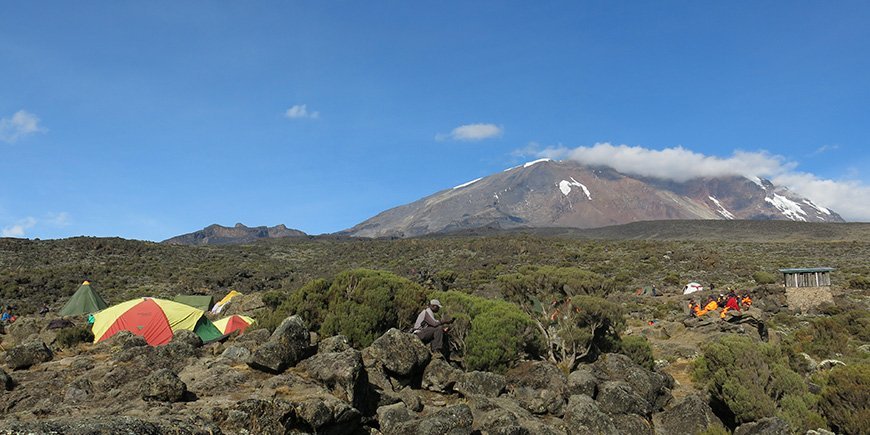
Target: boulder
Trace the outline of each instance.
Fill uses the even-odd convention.
[[[142,398],[147,401],[176,402],[182,401],[187,391],[185,383],[180,380],[177,375],[170,370],[166,369],[159,369],[146,378],[142,387]]]
[[[596,377],[592,373],[591,369],[586,366],[580,366],[578,369],[568,375],[568,387],[570,395],[582,394],[591,397],[595,397],[598,381]]]
[[[560,369],[551,364],[541,361],[532,361],[523,363],[507,372],[506,377],[508,381],[507,388],[510,396],[516,400],[522,406],[534,414],[549,414],[561,417],[564,413],[564,408],[568,392],[567,379]]]
[[[329,337],[321,341],[318,345],[317,353],[323,353],[342,352],[351,348],[349,340],[346,336],[342,335],[337,335],[335,336]]]
[[[425,345],[414,335],[402,332],[392,327],[383,335],[374,341],[371,346],[365,348],[362,355],[366,367],[377,365],[384,367],[389,375],[396,377],[409,377],[421,373],[431,359],[431,354]]]
[[[342,352],[336,352],[320,353],[301,362],[298,367],[306,371],[311,377],[324,385],[333,392],[333,394],[360,409],[368,385],[360,352],[354,349],[348,349]]]
[[[654,435],[652,426],[649,420],[637,414],[624,414],[612,416],[614,424],[618,432],[622,434],[641,435]]]
[[[189,330],[179,330],[174,333],[171,342],[180,343],[178,342],[184,343],[195,348],[201,347],[203,343],[202,339],[194,332]]]
[[[466,400],[472,411],[474,422],[473,428],[485,434],[501,434],[506,435],[513,434],[520,435],[524,434],[535,435],[565,435],[566,431],[560,420],[551,420],[545,421],[537,418],[512,399],[506,397],[490,398],[480,395],[470,395]]]
[[[150,421],[140,418],[116,415],[101,415],[97,416],[79,416],[48,419],[43,417],[32,421],[14,421],[4,422],[3,429],[5,433],[26,434],[63,434],[74,435],[97,434],[141,434],[145,435],[176,434],[207,435],[205,434],[220,433],[218,429],[201,423],[195,424],[188,424],[177,420],[169,421],[162,419],[155,421]]]
[[[403,403],[397,403],[379,407],[376,412],[377,418],[380,425],[381,431],[384,435],[390,435],[394,434],[401,435],[405,435],[397,429],[403,423],[409,422],[415,418]]]
[[[222,359],[212,361],[201,359],[194,363],[186,366],[178,373],[178,377],[187,385],[188,389],[203,397],[232,394],[248,382],[256,373],[249,370],[232,367]]]
[[[651,411],[651,405],[647,400],[639,396],[627,382],[619,381],[607,381],[600,384],[598,388],[598,393],[595,399],[602,411],[608,414],[629,414],[648,415]]]
[[[736,428],[733,435],[788,435],[793,433],[788,423],[778,417],[768,417],[757,421],[743,424]]]
[[[257,432],[265,434],[276,434],[293,433],[289,431],[298,420],[295,409],[291,403],[281,400],[246,399],[238,402],[228,408],[217,408],[212,411],[212,418],[224,433],[236,433],[240,434],[251,433],[251,428],[257,428]]]
[[[635,392],[649,403],[653,411],[661,410],[671,397],[669,388],[673,386],[673,380],[670,376],[648,370],[636,364],[626,355],[609,353],[601,356],[591,367],[593,375],[600,381],[623,381],[628,383]]]
[[[0,387],[2,387],[4,391],[11,391],[14,386],[14,382],[13,378],[4,371],[5,370],[0,369]]]
[[[593,399],[585,395],[572,395],[569,400],[565,410],[564,420],[568,429],[568,434],[573,435],[616,435],[620,433],[611,417],[604,413]],[[673,432],[676,433],[686,433],[684,432]]]
[[[233,361],[247,361],[251,355],[251,351],[244,347],[240,346],[231,345],[225,349],[221,354],[221,357],[226,358]]]
[[[464,396],[475,395],[479,395],[492,398],[497,397],[504,392],[507,383],[505,377],[501,375],[488,372],[475,371],[464,373],[453,389]]]
[[[247,361],[248,365],[255,369],[275,374],[283,372],[287,368],[295,365],[307,356],[309,344],[309,334],[300,316],[292,316],[283,321],[270,337],[268,341],[258,347]]]
[[[441,393],[448,393],[452,391],[455,385],[462,375],[461,371],[452,367],[444,359],[436,358],[428,364],[423,372],[422,379],[422,387],[428,390]]]
[[[723,429],[725,428],[721,421],[713,412],[707,402],[697,395],[691,395],[686,397],[681,401],[673,405],[670,409],[654,414],[652,418],[654,430],[656,435],[665,435],[677,433],[695,433],[702,432],[714,426]]]
[[[40,363],[49,361],[54,357],[52,352],[43,341],[31,341],[15,347],[9,350],[6,354],[6,364],[14,370],[27,368]]]
[[[453,435],[466,435],[472,433],[473,414],[467,404],[460,404],[448,407],[432,414],[424,417],[395,424],[388,432],[384,431],[384,435],[397,434],[440,435],[446,434]]]
[[[253,343],[260,344],[268,341],[271,336],[271,334],[268,329],[262,328],[254,330],[248,330],[243,334],[237,337],[235,341],[241,343]]]
[[[116,347],[122,349],[128,349],[136,347],[148,346],[148,344],[144,337],[132,333],[128,331],[119,331],[106,340],[106,343],[114,348]]]

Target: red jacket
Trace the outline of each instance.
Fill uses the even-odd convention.
[[[728,309],[733,310],[740,310],[740,308],[737,300],[736,297],[730,297],[727,301],[726,306]]]

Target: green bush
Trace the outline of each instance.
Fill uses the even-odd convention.
[[[528,354],[538,355],[541,350],[540,334],[527,314],[521,311],[517,306],[506,301],[487,299],[456,291],[437,292],[431,296],[440,300],[444,306],[443,314],[458,320],[451,326],[450,339],[458,342],[463,351],[466,368],[470,370],[501,371]]]
[[[640,336],[627,336],[621,338],[618,347],[618,352],[629,357],[636,363],[650,370],[654,369],[655,365],[651,346],[646,337]]]
[[[853,289],[870,290],[870,277],[858,275],[853,277],[849,279],[848,284],[849,282],[849,288]]]
[[[81,343],[90,342],[94,341],[94,336],[90,328],[81,326],[65,328],[58,331],[56,338],[56,342],[60,348],[71,348]]]
[[[747,337],[725,336],[702,347],[702,356],[696,360],[693,375],[695,381],[706,387],[715,400],[724,404],[733,415],[735,422],[739,424],[777,415],[789,422],[796,431],[818,428],[824,422],[814,408],[817,397],[809,393],[802,377],[790,368],[788,360],[779,347],[771,344],[755,342]]]
[[[417,313],[425,305],[425,294],[423,288],[417,284],[388,272],[363,269],[355,269],[340,273],[331,280],[317,279],[309,282],[291,295],[273,312],[267,316],[261,326],[273,329],[287,316],[297,314],[301,316],[310,329],[326,336],[341,334],[347,336],[353,347],[364,347],[391,328],[410,329]]]
[[[821,393],[819,404],[822,411],[831,425],[837,432],[846,433],[866,433],[870,419],[870,366],[866,363],[833,368],[827,378],[827,383]]]
[[[772,284],[776,284],[780,279],[778,275],[765,271],[758,271],[752,274],[753,278],[757,284],[761,285]]]

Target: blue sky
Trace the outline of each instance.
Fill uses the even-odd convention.
[[[550,2],[534,5],[524,2],[84,2],[5,2],[0,5],[0,228],[6,236],[50,238],[89,235],[159,240],[214,224],[285,225],[314,234],[343,230],[383,210],[551,152],[613,143],[651,152],[678,147],[688,154],[741,165],[747,153],[775,166],[765,173],[853,220],[870,220],[870,145],[870,5],[866,2]]]

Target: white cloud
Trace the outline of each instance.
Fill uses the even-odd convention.
[[[297,104],[288,109],[285,113],[285,117],[292,119],[315,119],[319,118],[319,111],[309,111],[306,104]]]
[[[51,213],[47,215],[46,220],[45,218],[46,223],[56,226],[69,226],[71,222],[71,218],[68,212],[61,212],[59,213]]]
[[[39,124],[40,119],[33,114],[24,110],[20,110],[13,114],[11,118],[0,118],[0,141],[10,143],[14,143],[19,139],[24,137],[45,130]]]
[[[15,223],[15,224],[5,227],[0,230],[0,236],[5,237],[24,237],[27,230],[35,226],[37,222],[35,218],[29,217]]]
[[[453,129],[449,134],[440,134],[436,135],[436,140],[478,141],[498,137],[502,135],[503,131],[502,127],[493,124],[477,123],[471,124],[463,125]]]
[[[658,150],[635,146],[600,143],[590,147],[582,146],[574,149],[562,146],[539,148],[533,143],[515,153],[540,157],[575,160],[588,165],[609,166],[622,173],[677,181],[682,182],[701,177],[732,175],[740,175],[748,177],[761,176],[769,179],[776,185],[785,186],[821,205],[832,209],[849,221],[870,221],[870,187],[857,180],[836,180],[824,179],[812,174],[795,171],[797,163],[781,156],[762,151],[753,152],[737,151],[726,157],[711,156],[689,150],[680,146]]]

